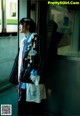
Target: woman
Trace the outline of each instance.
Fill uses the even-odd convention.
[[[43,104],[45,98],[46,100],[46,94],[43,76],[43,59],[42,50],[41,41],[38,37],[37,33],[35,33],[36,27],[34,21],[31,19],[26,18],[22,18],[20,21],[19,29],[20,33],[24,33],[24,37],[21,41],[20,43],[20,47],[18,63],[18,93],[19,97],[18,102],[18,115],[24,116],[28,116],[30,114],[32,116],[32,115],[36,115],[36,116],[40,114],[43,115],[43,106],[42,108]]]

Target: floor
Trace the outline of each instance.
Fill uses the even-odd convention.
[[[4,90],[4,91],[0,93],[0,111],[1,109],[1,105],[6,104],[12,105],[12,116],[17,116],[18,107],[17,106],[17,92],[16,87],[13,86],[9,88]],[[1,110],[0,113],[1,115]]]

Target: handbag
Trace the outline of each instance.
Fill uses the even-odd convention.
[[[46,99],[46,92],[45,85],[43,84],[39,84],[37,85],[29,83],[26,83],[26,101],[29,102],[33,102],[40,103],[42,99]]]

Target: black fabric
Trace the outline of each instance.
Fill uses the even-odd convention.
[[[9,78],[9,82],[15,85],[19,84],[18,83],[18,54],[17,54],[12,68]]]
[[[40,103],[26,102],[26,90],[22,89],[22,90],[21,94],[22,92],[21,99],[18,103],[18,116],[45,116],[44,113],[44,108],[45,100],[41,100],[43,101]]]
[[[36,49],[37,53],[35,56],[32,56],[32,64],[31,62],[30,67],[26,68],[28,63],[27,62],[29,61],[25,60],[26,54],[23,60],[23,68],[21,69],[23,69],[21,73],[21,80],[22,82],[33,83],[30,79],[29,76],[30,78],[30,73],[32,69],[33,69],[37,70],[39,75],[41,76],[40,83],[43,83],[43,78],[42,80],[43,76],[42,78],[43,74],[44,60],[43,51],[42,42],[42,38],[41,40],[38,36],[37,40],[36,45],[35,51]]]
[[[29,68],[26,68],[27,66],[27,61],[25,60],[26,54],[23,60],[23,66],[24,68],[22,69],[21,76],[21,80],[22,82],[33,83],[29,78],[30,76],[30,71],[33,69],[37,70],[39,75],[40,75],[41,79],[40,77],[40,83],[44,83],[44,49],[43,44],[44,46],[43,39],[44,38],[39,38],[38,36],[37,44],[36,45],[37,55],[32,58],[33,62]],[[19,84],[18,83],[18,54],[17,54],[12,68],[9,78],[9,82],[15,85]]]

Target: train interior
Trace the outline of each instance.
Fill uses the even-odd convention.
[[[45,105],[45,110],[48,114],[50,116],[59,116],[57,115],[64,116],[80,116],[80,5],[58,5],[48,4],[49,0],[0,0],[0,107],[2,103],[3,104],[12,104],[12,110],[13,116],[17,116],[18,109],[17,104],[18,106],[17,101],[18,97],[16,87],[10,83],[9,82],[9,78],[14,62],[19,47],[19,43],[23,36],[23,34],[20,34],[18,29],[18,25],[19,21],[22,17],[31,17],[36,23],[36,30],[38,34],[44,41],[44,48],[46,53],[48,52],[49,44],[50,46],[50,41],[53,40],[51,46],[54,46],[50,49],[52,49],[52,54],[57,56],[51,70],[51,73],[46,81],[46,87],[51,89],[52,91],[51,95],[50,96],[47,92],[47,99]],[[55,29],[53,29],[55,24],[57,25],[56,34],[54,37],[54,33]],[[50,0],[50,2],[54,2],[54,0]],[[80,2],[79,0],[76,1]],[[45,58],[46,60],[46,55]]]

